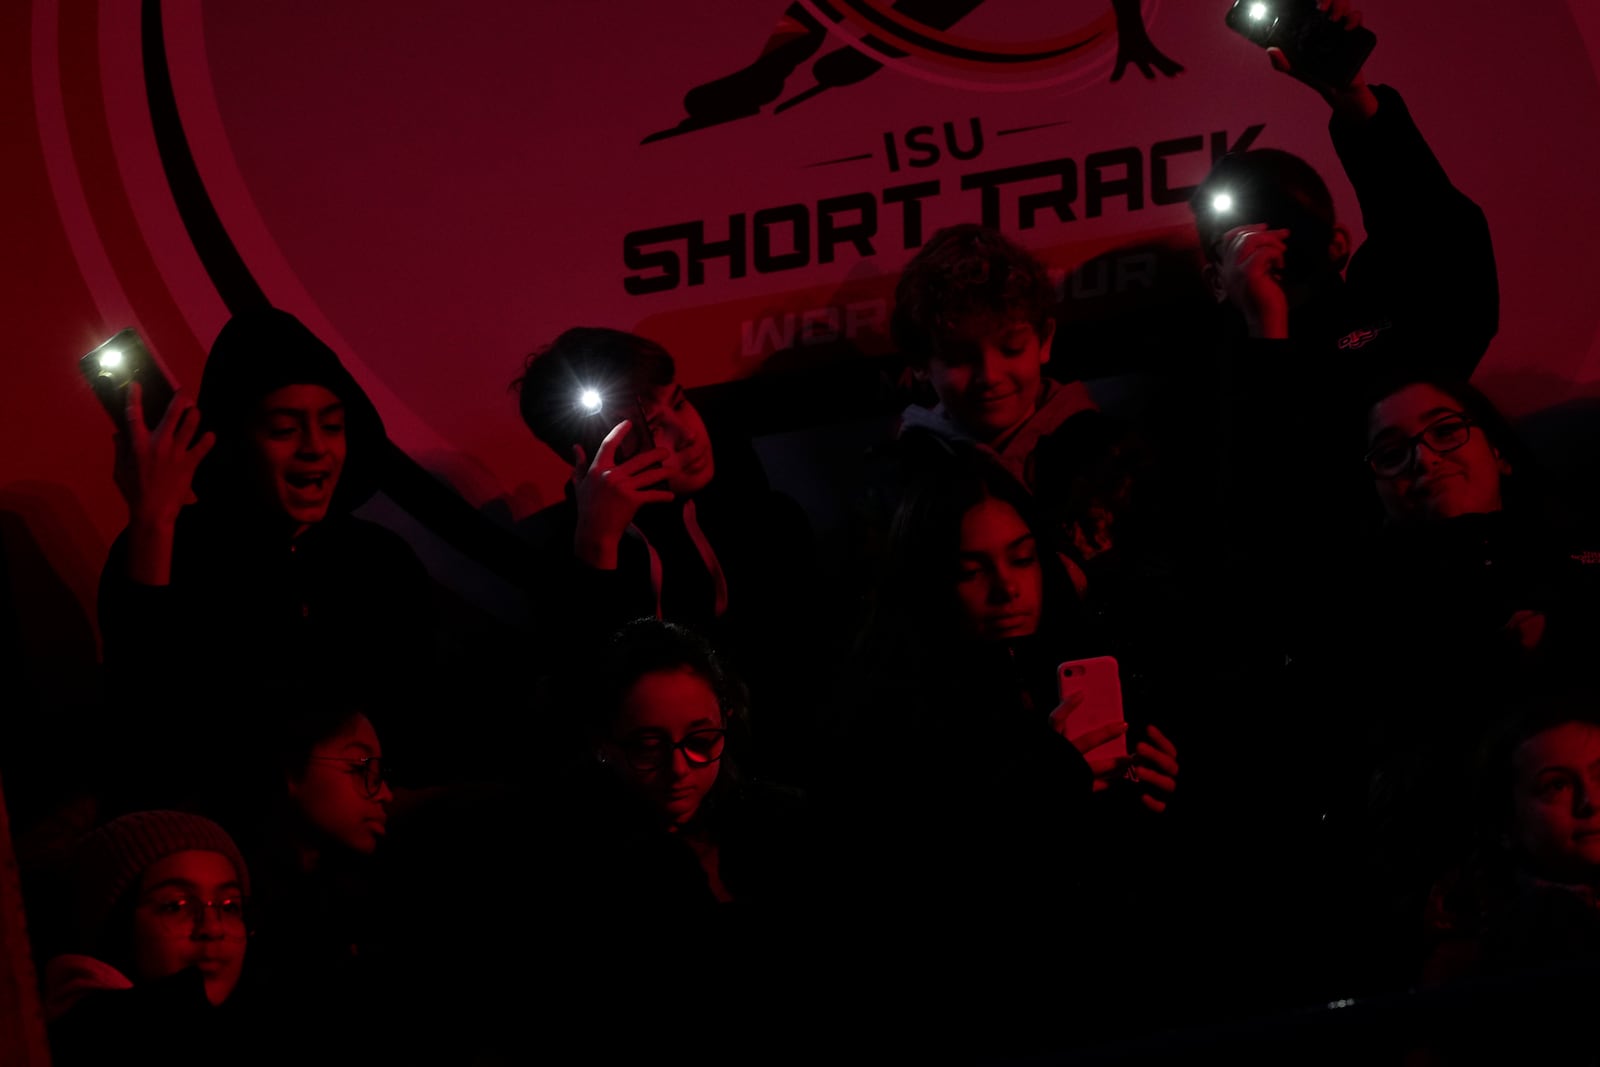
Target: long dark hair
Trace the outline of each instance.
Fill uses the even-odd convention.
[[[944,663],[961,652],[962,628],[955,588],[962,520],[968,512],[987,499],[1013,507],[1037,540],[1044,582],[1041,634],[1059,633],[1071,626],[1076,616],[1076,596],[1028,491],[990,455],[966,443],[944,441],[922,433],[907,434],[904,442],[912,452],[910,480],[891,523],[881,575],[870,601],[856,652],[866,667],[892,674],[916,671]]]

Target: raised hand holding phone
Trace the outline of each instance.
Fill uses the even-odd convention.
[[[621,539],[640,508],[648,503],[672,501],[673,493],[663,488],[654,488],[661,480],[659,467],[670,457],[666,449],[648,448],[620,462],[616,458],[618,447],[631,431],[632,421],[624,419],[606,433],[590,463],[581,444],[573,448],[574,468],[572,478],[578,513],[574,550],[581,561],[599,570],[616,570]]]
[[[125,430],[116,436],[117,458],[116,481],[129,505],[129,578],[144,585],[166,585],[170,580],[171,553],[177,518],[183,507],[197,502],[192,485],[197,467],[215,444],[215,434],[200,432],[200,413],[181,391],[175,395],[154,430],[148,429],[143,407],[143,388],[137,381],[128,385]]]
[[[1364,26],[1361,12],[1352,8],[1349,0],[1235,0],[1226,17],[1227,26],[1266,50],[1275,69],[1289,75],[1315,90],[1340,112],[1357,117],[1370,117],[1378,105],[1360,72],[1376,45],[1376,36]]]

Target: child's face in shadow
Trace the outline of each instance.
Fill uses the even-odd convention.
[[[185,850],[162,858],[145,870],[134,912],[134,979],[145,982],[166,977],[191,967],[201,971],[207,999],[214,1005],[224,1002],[238,983],[245,954],[247,933],[243,913],[242,887],[232,862],[220,853],[207,850]]]
[[[961,523],[956,593],[964,635],[982,641],[1005,641],[1030,636],[1038,630],[1043,611],[1043,575],[1036,538],[1013,506],[1002,501],[987,497],[967,512]]]
[[[1519,746],[1513,756],[1513,842],[1539,875],[1553,880],[1589,884],[1600,882],[1600,817],[1596,805],[1600,798],[1600,725],[1571,721],[1540,732]]]
[[[1035,412],[1042,389],[1042,367],[1049,361],[1055,323],[1047,323],[1042,336],[1027,320],[987,316],[959,325],[941,340],[939,350],[918,375],[929,382],[954,423],[981,443],[991,443],[1019,425]]]
[[[680,825],[692,819],[717,779],[725,740],[724,718],[716,693],[704,678],[687,668],[654,671],[644,675],[626,693],[611,737],[604,742],[601,749],[606,761],[671,825]]]

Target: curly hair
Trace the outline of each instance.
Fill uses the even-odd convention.
[[[905,268],[897,285],[890,331],[897,347],[913,368],[921,369],[937,356],[962,325],[987,318],[1026,321],[1043,338],[1056,306],[1055,292],[1042,262],[995,230],[973,224],[962,224],[938,230]]]

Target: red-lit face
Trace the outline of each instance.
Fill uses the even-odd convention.
[[[703,420],[680,386],[674,384],[659,387],[641,400],[650,436],[656,446],[672,453],[664,465],[667,487],[680,497],[695,493],[710,483],[715,472],[715,463],[710,440]]]
[[[238,983],[245,954],[247,933],[243,913],[242,887],[231,861],[219,853],[206,850],[186,850],[162,858],[144,871],[134,911],[133,950],[136,982],[163,978],[195,966],[202,974],[207,999],[214,1005],[224,1002]]]
[[[1510,473],[1510,465],[1500,456],[1477,425],[1468,426],[1465,443],[1442,453],[1423,441],[1412,446],[1408,460],[1396,474],[1376,478],[1377,491],[1390,518],[1402,522],[1426,521],[1501,510],[1501,476]],[[1379,449],[1388,444],[1403,448],[1406,440],[1433,428],[1452,425],[1465,417],[1460,403],[1431,384],[1415,383],[1400,389],[1375,405],[1369,414],[1368,448]]]
[[[1013,429],[1035,412],[1042,388],[1042,366],[1049,361],[1054,322],[1048,323],[1042,338],[1027,321],[983,318],[945,339],[920,376],[929,381],[952,421],[979,442],[990,443]]]
[[[316,745],[301,777],[288,782],[289,797],[305,824],[322,839],[330,840],[360,854],[372,854],[386,831],[387,805],[394,797],[386,781],[380,781],[375,791],[368,788],[370,767],[361,761],[382,759],[382,750],[374,728],[365,715],[356,714],[336,735]]]
[[[1600,885],[1600,817],[1596,806],[1600,799],[1600,729],[1588,723],[1570,722],[1542,731],[1519,746],[1513,757],[1513,832],[1514,842],[1539,874],[1553,880]]]
[[[968,511],[962,520],[956,589],[963,630],[966,636],[986,641],[998,641],[1030,636],[1038,630],[1043,608],[1043,575],[1035,539],[1020,515],[1008,504],[988,497]]]
[[[645,674],[628,690],[612,734],[601,747],[605,760],[671,824],[680,825],[692,819],[718,777],[723,746],[724,717],[715,693],[702,676],[686,668]]]
[[[263,400],[254,431],[254,449],[259,477],[267,497],[296,525],[298,531],[325,518],[346,459],[345,410],[337,395],[320,385],[290,385],[274,391]]]

